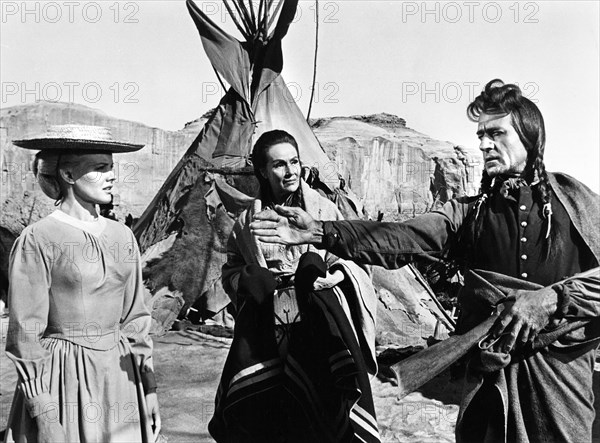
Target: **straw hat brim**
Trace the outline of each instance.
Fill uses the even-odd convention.
[[[142,149],[145,145],[112,141],[108,141],[77,139],[53,138],[34,138],[36,139],[17,140],[13,140],[12,143],[22,148],[34,150],[93,150],[117,153],[121,153],[134,152]]]

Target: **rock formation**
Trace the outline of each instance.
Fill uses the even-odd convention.
[[[438,141],[407,127],[404,119],[388,114],[379,114],[368,116],[337,117],[313,120],[312,128],[331,160],[327,165],[319,165],[320,174],[330,178],[341,177],[363,205],[368,216],[375,218],[382,216],[387,220],[404,219],[426,211],[455,196],[475,192],[480,177],[475,155],[451,143]],[[108,126],[116,139],[147,145],[141,151],[115,156],[115,162],[118,214],[122,221],[128,212],[137,218],[150,202],[172,169],[199,133],[206,119],[206,115],[176,131],[167,131],[111,117],[98,110],[75,104],[41,102],[4,109],[0,116],[0,152],[2,175],[0,228],[5,228],[3,250],[7,251],[12,240],[27,225],[34,222],[54,209],[51,201],[38,190],[30,167],[35,153],[15,147],[10,141],[42,133],[50,125],[73,123]],[[222,177],[214,172],[205,171],[195,184],[189,197],[190,203],[181,216],[182,230],[159,257],[155,253],[145,265],[144,274],[147,286],[155,297],[166,287],[165,299],[152,299],[157,322],[164,317],[172,322],[181,307],[184,311],[193,304],[207,312],[218,313],[228,303],[228,299],[216,308],[194,302],[214,299],[205,294],[218,294],[226,298],[219,284],[221,263],[226,259],[225,246],[235,214],[227,212],[222,204],[215,206],[211,213],[205,200],[215,181],[226,180],[237,189],[252,193],[254,182],[251,177]],[[3,280],[0,289],[5,288],[6,253],[0,262]],[[207,153],[197,160],[211,169],[211,153]],[[386,314],[392,319],[394,312],[393,305]],[[385,276],[377,281],[391,282],[390,277]],[[435,326],[435,322],[428,322],[427,332]],[[249,180],[244,189],[241,179]]]
[[[477,153],[467,151],[448,142],[438,141],[407,127],[404,119],[388,114],[378,114],[369,116],[334,117],[312,120],[311,126],[331,160],[330,164],[320,166],[321,174],[334,177],[339,175],[361,200],[368,215],[375,219],[380,212],[386,220],[407,218],[431,209],[437,202],[443,202],[457,195],[474,193],[479,183],[480,169]],[[115,156],[118,215],[130,213],[138,217],[155,194],[166,177],[201,129],[206,120],[205,115],[178,131],[168,131],[109,116],[102,111],[77,104],[39,102],[2,109],[0,117],[0,143],[2,166],[0,197],[3,209],[0,224],[17,233],[26,225],[48,212],[52,204],[37,188],[31,169],[31,162],[35,153],[23,150],[12,145],[11,140],[23,138],[44,132],[48,125],[71,123],[100,125],[110,127],[116,139],[145,144],[145,148],[139,152]],[[13,213],[17,207],[19,212],[17,219]]]
[[[361,200],[369,217],[376,218],[381,212],[386,220],[404,219],[429,210],[437,204],[459,195],[474,194],[477,190],[481,176],[480,172],[479,153],[468,151],[449,142],[438,141],[407,127],[404,119],[388,114],[378,114],[367,116],[336,117],[312,120],[311,125],[314,132],[333,162],[321,171],[325,174],[340,174],[346,183]]]
[[[202,118],[188,124],[180,131],[167,131],[147,126],[141,123],[124,120],[109,116],[102,111],[78,104],[40,101],[36,103],[6,108],[1,110],[0,119],[0,151],[2,170],[0,197],[2,208],[1,226],[11,225],[11,230],[20,231],[24,226],[20,220],[15,222],[9,214],[11,205],[7,206],[10,201],[19,206],[24,203],[34,203],[38,207],[33,209],[34,216],[30,221],[37,221],[35,215],[42,207],[42,217],[52,206],[52,202],[38,190],[31,169],[31,164],[36,151],[27,151],[13,145],[10,141],[44,133],[47,126],[70,123],[105,126],[111,128],[114,139],[144,144],[145,148],[136,153],[120,154],[114,157],[115,165],[117,197],[115,202],[119,205],[118,214],[130,213],[135,217],[140,215],[184,152],[197,135],[206,120]],[[23,201],[24,196],[29,196],[26,202]],[[26,212],[31,208],[20,208]]]

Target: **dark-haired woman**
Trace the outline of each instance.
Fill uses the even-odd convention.
[[[259,243],[250,233],[248,224],[259,209],[281,205],[303,208],[316,218],[341,219],[341,215],[334,204],[306,185],[301,178],[301,165],[297,143],[291,135],[283,131],[270,131],[258,138],[252,153],[253,168],[260,185],[260,195],[252,208],[240,215],[229,240],[227,262],[223,267],[223,285],[238,310],[233,343],[223,373],[217,396],[215,415],[208,427],[216,441],[351,441],[358,436],[366,441],[379,441],[368,375],[376,372],[374,349],[375,294],[368,275],[359,266],[308,246],[272,246]]]
[[[5,442],[153,442],[161,428],[152,361],[152,343],[149,337],[150,315],[145,305],[139,252],[132,231],[124,225],[99,215],[98,205],[110,203],[114,180],[112,152],[133,152],[143,146],[114,141],[108,129],[92,126],[64,125],[51,127],[44,136],[14,142],[24,148],[41,150],[35,157],[34,172],[42,191],[57,203],[57,210],[41,220],[25,228],[13,247],[10,264],[9,310],[10,315],[6,349],[8,356],[16,366],[19,378],[6,431]]]

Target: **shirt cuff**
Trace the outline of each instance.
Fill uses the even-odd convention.
[[[339,241],[340,237],[338,232],[331,221],[322,222],[323,233],[322,240],[321,244],[316,246],[329,250],[335,247]]]
[[[557,308],[554,314],[553,314],[555,318],[561,319],[565,317],[569,310],[571,299],[569,287],[565,284],[552,285],[552,289],[557,293]]]
[[[25,402],[25,406],[30,416],[34,418],[42,414],[47,412],[54,407],[59,406],[53,401],[49,392],[44,392],[30,398],[26,396]]]

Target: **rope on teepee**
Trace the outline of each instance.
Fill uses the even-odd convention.
[[[318,43],[319,31],[319,9],[318,0],[315,0],[315,19],[316,23],[315,38],[315,50],[313,70],[313,75],[311,93],[307,114],[306,121],[309,121],[314,97],[316,80],[317,70]]]

